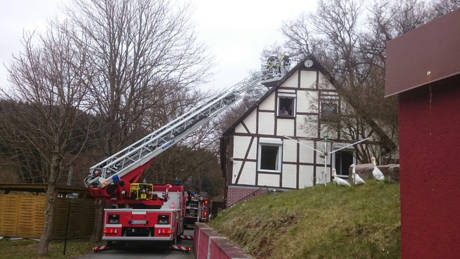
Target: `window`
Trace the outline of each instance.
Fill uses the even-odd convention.
[[[282,144],[281,140],[275,139],[267,139],[261,138],[259,143],[258,171],[281,172],[281,164]]]
[[[278,99],[278,116],[283,117],[294,117],[295,113],[295,97],[291,97],[281,96]]]
[[[321,101],[321,118],[324,119],[329,119],[337,115],[338,113],[338,104],[334,102],[326,101]]]

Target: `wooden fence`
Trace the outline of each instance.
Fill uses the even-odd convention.
[[[44,215],[46,200],[45,195],[17,194],[0,194],[0,236],[6,236],[30,238],[39,238],[43,230],[44,222]],[[70,204],[70,221],[68,238],[84,238],[90,236],[94,222],[94,200],[90,199],[73,199]],[[57,198],[54,214],[53,229],[52,239],[63,239],[65,233],[66,221],[69,205],[69,199]]]

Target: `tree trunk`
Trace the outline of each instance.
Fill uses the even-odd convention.
[[[97,242],[101,240],[102,233],[103,217],[104,205],[103,207],[104,202],[101,200],[95,200],[95,221],[93,226],[93,230],[90,239],[91,242]]]
[[[47,199],[46,201],[45,218],[45,222],[43,232],[40,238],[39,247],[39,252],[38,250],[39,255],[44,255],[48,254],[48,245],[52,234],[53,228],[53,223],[55,207],[56,195],[56,182],[59,168],[59,164],[57,155],[55,155],[52,160],[50,168],[50,173],[48,179],[48,183],[46,195]]]

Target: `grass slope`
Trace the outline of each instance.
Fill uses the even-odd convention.
[[[243,202],[231,208],[225,210],[214,220],[210,224],[216,231],[226,236],[239,245],[246,251],[257,258],[400,258],[400,205],[399,184],[380,183],[369,180],[367,184],[350,188],[341,187],[332,184],[283,193],[265,195],[247,202]]]

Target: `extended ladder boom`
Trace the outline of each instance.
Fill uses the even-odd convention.
[[[226,91],[210,99],[206,102],[196,107],[157,130],[111,156],[91,167],[89,175],[85,178],[84,182],[87,187],[102,187],[112,182],[115,177],[119,179],[133,170],[143,165],[188,135],[197,128],[214,117],[218,113],[229,105],[235,102],[243,89],[245,83],[240,83]]]

